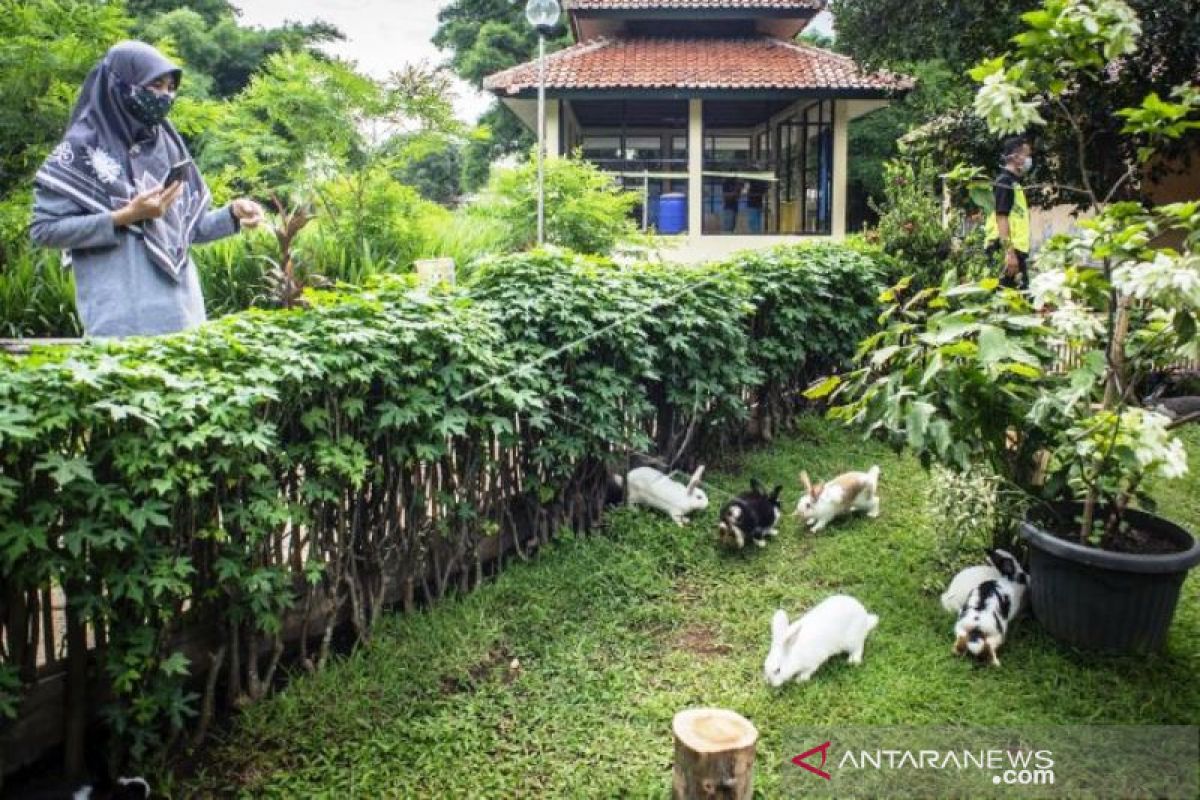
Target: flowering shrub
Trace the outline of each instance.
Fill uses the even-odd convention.
[[[1083,505],[1077,534],[1082,541],[1113,547],[1121,535],[1124,511],[1141,494],[1146,476],[1179,477],[1188,471],[1185,451],[1164,416],[1136,407],[1136,387],[1160,364],[1196,351],[1200,303],[1200,201],[1145,208],[1138,203],[1109,203],[1124,183],[1137,180],[1158,145],[1200,127],[1200,88],[1179,86],[1168,102],[1151,93],[1139,107],[1120,111],[1140,157],[1112,187],[1094,187],[1086,162],[1082,120],[1061,100],[1082,76],[1096,77],[1136,48],[1141,25],[1122,0],[1045,0],[1042,8],[1024,15],[1029,30],[1015,37],[1016,51],[985,62],[971,72],[981,84],[974,107],[994,134],[1018,133],[1057,114],[1080,136],[1077,150],[1086,198],[1095,214],[1076,234],[1055,236],[1041,251],[1029,294],[999,289],[997,280],[911,293],[907,283],[886,294],[888,327],[860,346],[861,368],[846,380],[831,378],[809,392],[812,397],[833,393],[842,402],[832,413],[908,444],[925,459],[964,468],[982,460],[1025,492],[1050,500],[1075,499]],[[1056,351],[1066,345],[1081,351],[1072,368],[1063,371]],[[1181,251],[1155,244],[1167,231],[1182,235]]]

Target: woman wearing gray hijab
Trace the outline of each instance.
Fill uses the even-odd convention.
[[[156,49],[139,41],[116,44],[88,75],[63,138],[36,174],[32,238],[39,245],[69,251],[75,275],[77,308],[87,336],[120,336],[165,334],[194,327],[206,319],[196,267],[189,257],[190,245],[216,240],[262,223],[263,209],[252,200],[242,198],[221,209],[210,210],[211,196],[180,135],[167,119],[183,72]],[[170,177],[173,165],[186,164]]]

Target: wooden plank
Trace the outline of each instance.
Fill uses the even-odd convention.
[[[66,662],[59,660],[51,667],[44,666],[35,684],[26,691],[17,719],[9,725],[0,727],[0,750],[5,756],[0,762],[0,778],[35,762],[53,748],[63,744],[65,732]],[[183,653],[193,665],[208,665],[208,654],[216,649],[225,632],[193,627],[180,632],[174,641],[173,648]],[[513,549],[511,536],[492,535],[480,541],[480,560],[489,565]],[[315,599],[311,607],[308,628],[311,639],[319,639],[333,604],[327,597]],[[305,627],[304,613],[301,608],[286,614],[282,622],[284,642],[289,646],[296,645]],[[93,701],[86,710],[88,722],[97,720],[100,707],[106,702],[103,684],[97,680],[93,664],[89,673],[88,696]],[[398,580],[388,587],[383,603],[390,608],[401,604],[405,588]],[[260,655],[269,655],[273,643],[269,637],[262,637],[259,644]],[[350,619],[350,603],[344,603],[337,624],[349,623]],[[192,680],[202,687],[207,670],[193,674]],[[464,563],[460,572],[471,573],[474,563]]]
[[[76,345],[84,343],[85,339],[77,338],[0,338],[0,350],[13,355],[28,355],[34,347],[64,345]]]

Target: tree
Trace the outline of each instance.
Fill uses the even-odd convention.
[[[465,80],[480,88],[487,76],[537,57],[538,36],[524,17],[524,4],[503,0],[453,0],[438,13],[439,27],[433,39],[435,45],[450,52],[450,68]],[[480,118],[480,125],[486,128],[486,134],[482,131],[469,142],[464,153],[464,185],[469,190],[477,189],[486,181],[490,164],[502,156],[527,150],[533,142],[532,136],[509,110],[497,102]],[[547,52],[569,45],[572,39],[564,26],[547,40]]]
[[[160,45],[178,55],[188,69],[188,81],[200,80],[214,98],[230,98],[249,84],[251,77],[271,55],[289,50],[311,50],[318,44],[343,38],[341,32],[330,24],[318,21],[310,24],[286,23],[283,27],[268,29],[240,27],[232,9],[219,14],[220,3],[206,3],[197,8],[190,3],[144,2],[139,5],[146,9],[136,23],[134,32],[141,38]],[[164,13],[154,11],[153,6],[180,6]]]
[[[1012,36],[1020,29],[1020,14],[1037,7],[1037,0],[994,0],[984,3],[955,0],[832,0],[830,7],[834,15],[839,49],[871,69],[927,60],[933,53],[951,69],[961,73],[981,58],[1003,52]]]
[[[27,184],[51,147],[63,134],[69,113],[86,75],[110,46],[128,35],[131,22],[119,5],[78,0],[27,0],[19,3],[5,3],[0,18],[0,134],[0,197],[6,197],[17,188]]]
[[[1121,136],[1122,120],[1115,114],[1120,108],[1135,105],[1152,92],[1166,98],[1174,86],[1197,79],[1196,53],[1200,52],[1200,17],[1195,0],[1133,0],[1128,4],[1140,16],[1143,48],[1111,62],[1109,69],[1080,77],[1069,95],[1056,99],[1071,106],[1071,117],[1082,120],[1080,132],[1058,121],[1040,131],[1036,148],[1044,152],[1073,152],[1080,137],[1085,142],[1087,175],[1080,173],[1078,159],[1043,159],[1035,179],[1039,183],[1079,187],[1089,182],[1111,184],[1136,155],[1130,138]],[[972,64],[1004,52],[1017,32],[1026,27],[1021,15],[1041,5],[1033,0],[999,0],[989,3],[963,3],[952,0],[833,0],[839,47],[867,66],[902,68],[935,52],[953,74],[961,74]],[[945,119],[938,134],[966,145],[965,149],[976,152],[987,147],[988,140],[979,140],[983,130],[967,115],[959,115],[957,125]],[[1156,170],[1185,166],[1198,141],[1194,134],[1163,146]],[[1042,191],[1036,198],[1045,204],[1080,200],[1083,196]],[[933,152],[946,151],[945,140],[934,138],[926,148]],[[1126,182],[1121,196],[1132,197],[1137,187]],[[998,149],[998,139],[990,138],[994,154]]]
[[[969,82],[940,59],[903,65],[898,70],[917,79],[916,87],[911,93],[886,108],[855,121],[850,128],[850,150],[854,155],[849,164],[849,181],[854,189],[878,200],[884,193],[883,164],[899,155],[898,140],[906,131],[946,112],[969,105],[972,95]]]
[[[524,17],[524,4],[505,0],[453,0],[438,13],[439,27],[433,38],[434,45],[451,52],[450,67],[464,79],[479,87],[488,75],[527,61],[536,56],[538,45],[537,34]],[[546,42],[548,51],[570,44],[570,38],[565,28],[560,26],[559,31]]]
[[[288,52],[271,56],[243,92],[227,104],[220,122],[202,136],[199,160],[203,173],[213,182],[240,192],[267,196],[274,191],[290,196],[328,177],[362,154],[366,143],[360,121],[383,118],[389,112],[385,88],[338,61],[320,60],[307,53]]]
[[[397,165],[392,172],[401,182],[416,189],[424,199],[444,205],[451,205],[462,193],[462,158],[463,146],[459,140],[442,134],[415,134],[397,138],[391,145],[397,151],[394,159]]]

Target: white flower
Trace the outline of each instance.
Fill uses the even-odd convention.
[[[50,154],[61,166],[69,166],[73,163],[75,156],[74,150],[69,142],[63,141],[58,144]]]
[[[974,109],[976,115],[985,120],[990,130],[994,133],[1003,135],[1022,133],[1034,124],[1045,124],[1045,120],[1039,114],[1036,102],[1025,101],[1025,89],[1008,81],[1007,76],[1003,71],[997,71],[985,78],[975,98]]]
[[[1054,269],[1040,272],[1031,279],[1029,289],[1034,307],[1039,310],[1049,305],[1061,305],[1070,303],[1071,293],[1067,283],[1067,275],[1064,269]]]
[[[1152,262],[1127,263],[1114,270],[1113,283],[1121,292],[1141,300],[1149,300],[1157,305],[1170,308],[1186,307],[1200,308],[1200,256],[1175,257],[1159,251]]]
[[[1156,469],[1165,478],[1180,478],[1188,473],[1187,454],[1182,442],[1178,438],[1173,436],[1168,428],[1171,420],[1164,415],[1141,409],[1131,409],[1122,414],[1122,425],[1127,427],[1135,441],[1134,452],[1138,463],[1146,470]]]
[[[1136,51],[1137,47],[1137,40],[1141,33],[1140,22],[1135,12],[1122,0],[1070,0],[1062,15],[1063,19],[1081,24],[1087,33],[1102,40],[1106,59],[1111,60]]]
[[[1098,340],[1104,333],[1104,327],[1099,318],[1088,309],[1069,300],[1067,300],[1050,315],[1050,326],[1066,340],[1070,342],[1088,342]]]
[[[101,148],[88,148],[88,161],[98,178],[105,183],[114,183],[121,175],[123,170],[120,164]]]

